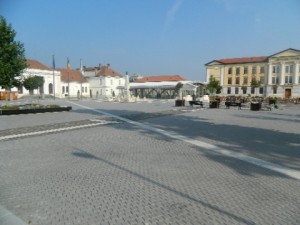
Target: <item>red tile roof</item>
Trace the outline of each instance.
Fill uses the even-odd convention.
[[[32,60],[28,59],[27,58],[26,63],[29,69],[35,69],[46,70],[50,70],[52,69],[48,67],[41,63],[36,60]]]
[[[86,78],[82,75],[80,71],[76,70],[70,70],[69,75],[70,80],[69,81],[72,82],[87,82]],[[61,81],[66,82],[68,82],[68,72],[66,69],[55,69],[61,72]]]
[[[99,71],[96,74],[96,76],[105,76],[118,77],[122,77],[122,75],[114,70],[108,65],[106,66],[101,66]]]
[[[185,81],[187,80],[179,75],[161,75],[159,76],[150,76],[141,78],[136,80],[136,82],[140,83],[149,82],[154,82],[171,81],[175,81],[173,82],[180,81]]]
[[[230,58],[215,60],[223,64],[232,64],[249,63],[253,63],[266,62],[268,61],[268,57],[263,56],[259,57],[251,57],[235,58]]]

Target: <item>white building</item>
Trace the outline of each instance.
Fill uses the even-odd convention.
[[[81,71],[76,70],[72,70],[68,71],[67,69],[57,69],[60,71],[61,75],[61,80],[60,91],[59,93],[61,98],[69,97],[73,98],[77,98],[86,97],[84,98],[90,97],[90,86],[86,78],[82,75]]]
[[[121,95],[121,90],[124,90],[125,86],[125,79],[122,75],[111,68],[110,64],[105,65],[107,66],[101,66],[99,70],[96,71],[94,76],[88,76],[86,77],[90,86],[90,97],[92,98],[113,97]]]
[[[23,79],[24,79],[30,76],[38,76],[43,77],[44,81],[44,85],[38,89],[34,90],[33,94],[37,95],[38,94],[53,95],[55,90],[55,95],[57,96],[61,93],[59,92],[60,84],[60,79],[61,75],[59,71],[55,70],[52,69],[44,65],[36,60],[27,60],[27,63],[28,67],[23,71],[22,75]],[[18,96],[19,98],[25,95],[29,95],[29,90],[26,89],[22,86],[18,88],[13,88],[12,91],[17,90],[18,90]]]

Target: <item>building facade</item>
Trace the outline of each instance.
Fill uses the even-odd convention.
[[[80,98],[82,97],[89,98],[90,86],[86,78],[82,75],[81,71],[77,70],[72,70],[68,71],[67,69],[58,69],[58,70],[61,74],[61,79],[59,93],[59,97],[62,98],[70,97],[73,98]]]
[[[56,96],[57,96],[61,93],[59,92],[61,75],[59,71],[55,70],[52,69],[48,67],[36,60],[26,60],[27,66],[27,68],[23,71],[22,75],[23,79],[25,79],[30,76],[36,76],[43,77],[44,81],[44,84],[38,89],[33,90],[33,94],[37,95],[38,94],[50,95],[54,95],[54,91]],[[22,86],[18,88],[13,88],[13,90],[18,90],[18,97],[21,97],[25,95],[30,95],[29,90],[26,89]]]
[[[98,71],[98,67],[94,67],[97,69],[94,76],[86,76],[90,86],[90,97],[93,98],[98,98],[109,97],[107,98],[115,97],[119,96],[121,94],[121,90],[124,90],[125,86],[125,79],[122,75],[111,68],[110,64],[105,65],[107,66],[100,66]]]
[[[274,54],[270,56],[220,59],[212,61],[206,64],[206,79],[208,83],[211,76],[218,80],[222,87],[221,95],[239,95],[271,96],[275,97],[288,98],[300,97],[300,50],[290,48]]]

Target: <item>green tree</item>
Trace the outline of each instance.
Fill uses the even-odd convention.
[[[4,17],[0,16],[0,86],[10,90],[14,86],[18,87],[20,84],[22,71],[27,67],[26,62],[25,55],[25,51],[22,43],[15,41],[16,32],[13,30],[11,25],[7,23]]]
[[[211,76],[209,80],[209,82],[206,86],[206,88],[210,93],[211,94],[217,93],[217,94],[221,93],[222,86],[221,86],[219,81],[217,80],[212,76]]]
[[[25,78],[23,82],[23,86],[28,90],[29,90],[30,94],[33,94],[33,90],[36,89],[37,89],[42,86],[43,86],[44,82],[44,78],[43,77],[35,76],[30,76],[26,78]]]
[[[251,87],[254,89],[255,93],[256,96],[256,88],[260,87],[261,86],[261,82],[259,80],[258,82],[256,78],[252,78],[251,83]]]

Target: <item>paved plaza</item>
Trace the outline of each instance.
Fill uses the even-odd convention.
[[[164,225],[233,224],[300,224],[300,105],[280,105],[279,109],[271,111],[252,111],[245,109],[229,108],[211,109],[195,107],[175,107],[174,101],[156,100],[137,103],[125,103],[103,102],[95,100],[68,101],[56,100],[56,104],[72,106],[72,110],[68,112],[4,116],[0,116],[0,225],[7,225]],[[42,100],[45,104],[53,101]]]

